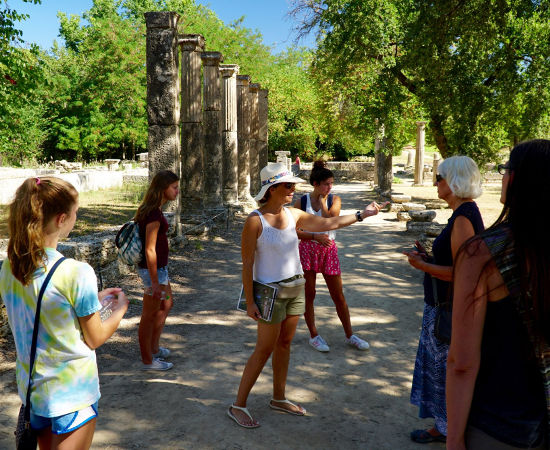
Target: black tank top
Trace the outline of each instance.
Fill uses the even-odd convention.
[[[542,379],[526,329],[512,297],[508,296],[498,302],[488,302],[482,341],[480,367],[476,382],[469,419],[469,424],[483,431],[500,441],[516,447],[531,447],[540,445],[545,434],[546,412],[545,394]]]

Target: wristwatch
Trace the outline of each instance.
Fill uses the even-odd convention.
[[[364,220],[361,216],[361,211],[357,211],[355,214],[357,221],[360,222]]]

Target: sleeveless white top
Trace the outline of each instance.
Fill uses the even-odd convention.
[[[253,279],[262,283],[277,282],[292,277],[298,274],[303,274],[298,247],[298,238],[296,232],[296,224],[293,215],[287,208],[283,207],[288,219],[288,226],[284,229],[279,229],[272,227],[258,210],[254,210],[258,215],[261,221],[262,227],[262,232],[257,240],[253,270]]]
[[[314,210],[311,204],[310,194],[308,192],[306,195],[307,202],[306,205],[306,211],[307,213],[322,217],[322,213],[321,209],[317,211]],[[336,234],[335,230],[329,230],[331,231],[317,232],[313,232],[311,233],[318,234],[328,234],[328,235],[331,240],[335,240],[335,236]]]

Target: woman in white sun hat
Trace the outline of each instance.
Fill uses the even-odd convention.
[[[285,392],[290,353],[290,346],[300,317],[305,311],[304,281],[298,246],[297,226],[314,232],[339,229],[377,214],[383,206],[373,202],[361,211],[348,215],[325,218],[309,214],[299,209],[284,206],[292,201],[296,183],[306,182],[292,175],[284,163],[277,163],[263,168],[260,173],[262,188],[255,198],[261,206],[250,214],[245,222],[242,234],[241,249],[243,266],[242,271],[243,288],[246,299],[248,316],[257,321],[257,337],[256,346],[244,369],[235,402],[229,408],[226,414],[239,425],[246,428],[255,428],[260,425],[251,415],[246,407],[247,398],[266,362],[272,354],[273,378],[273,397],[269,404],[270,408],[302,417],[307,412],[304,408],[286,399]],[[253,280],[263,283],[279,284],[278,294],[270,322],[263,320],[254,301]]]

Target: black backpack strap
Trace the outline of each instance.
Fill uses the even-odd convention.
[[[303,195],[300,200],[301,202],[301,210],[306,211],[307,207],[307,194],[305,195]]]
[[[332,208],[333,200],[333,194],[329,193],[328,195],[327,202],[327,209],[330,210],[331,206]]]
[[[48,273],[41,287],[37,302],[34,325],[32,338],[29,371],[29,376],[24,415],[26,423],[30,421],[30,397],[31,391],[32,373],[36,354],[37,338],[39,327],[39,322],[42,299],[48,284],[51,278],[58,267],[67,257],[60,257],[54,264]]]

